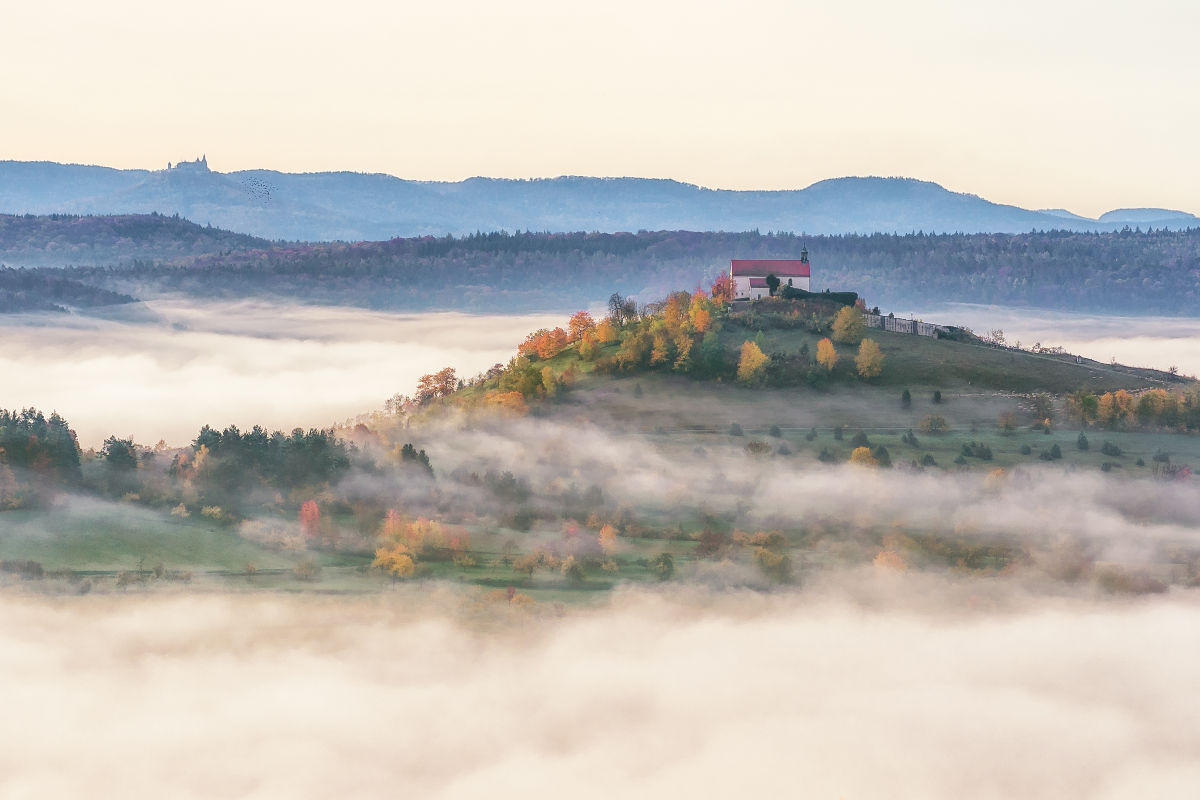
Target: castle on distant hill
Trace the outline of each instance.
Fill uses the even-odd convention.
[[[752,300],[770,296],[767,276],[774,276],[779,282],[780,287],[787,286],[806,291],[810,291],[810,267],[807,250],[802,248],[799,260],[777,259],[731,260],[729,274],[735,288],[734,300]]]
[[[167,170],[178,170],[202,172],[206,172],[210,171],[206,159],[206,155],[202,155],[201,157],[193,161],[184,161],[178,162],[173,165],[168,161]]]

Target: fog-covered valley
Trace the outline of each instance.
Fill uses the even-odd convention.
[[[64,414],[87,446],[96,446],[108,435],[131,436],[140,443],[185,444],[203,426],[325,427],[382,406],[384,399],[398,392],[410,393],[420,375],[451,365],[465,378],[509,360],[526,332],[563,323],[566,314],[478,315],[451,313],[387,313],[340,307],[274,304],[256,301],[205,304],[179,299],[154,301],[85,315],[36,314],[0,316],[0,408],[35,407]],[[967,325],[979,333],[1001,328],[1011,344],[1057,346],[1088,357],[1162,369],[1176,365],[1182,374],[1200,374],[1200,325],[1187,317],[1104,317],[960,304],[928,309],[914,315],[943,324]]]
[[[537,797],[790,796],[845,798],[1191,798],[1200,776],[1195,757],[1200,748],[1192,666],[1200,656],[1195,593],[1129,601],[1029,597],[1010,586],[869,571],[837,575],[800,593],[625,592],[597,607],[556,614],[518,609],[477,594],[419,588],[363,598],[233,595],[44,599],[4,595],[0,643],[1,697],[8,721],[0,738],[0,798],[72,797],[105,788],[130,796],[294,798],[419,796],[429,798]]]
[[[467,376],[509,359],[525,333],[560,319],[546,315],[397,314],[356,309],[252,302],[207,304],[168,300],[115,308],[92,315],[41,314],[0,316],[0,408],[38,407],[47,413],[54,409],[71,421],[84,446],[96,446],[109,435],[132,436],[138,443],[185,445],[204,424],[291,428],[327,427],[360,413],[376,409],[395,392],[411,392],[419,376],[452,363]]]

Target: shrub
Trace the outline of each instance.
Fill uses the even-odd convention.
[[[1031,455],[1032,449],[1030,445],[1026,444],[1020,447],[1020,453],[1023,455]]]
[[[843,426],[839,425],[834,428],[833,436],[834,440],[839,441],[843,440]]]
[[[1101,453],[1108,456],[1117,457],[1121,456],[1121,451],[1119,447],[1111,442],[1105,441],[1101,447]]]
[[[880,445],[872,451],[872,454],[881,467],[892,467],[892,462],[890,458],[890,454],[884,445]]]
[[[911,392],[906,387],[901,394],[901,407],[906,410],[911,408],[912,404]]]
[[[1082,451],[1087,451],[1089,448],[1089,442],[1085,434],[1081,431],[1077,438],[1077,448]]]
[[[785,456],[790,455],[792,452],[786,443],[782,443],[777,449],[776,452],[778,455]]]
[[[832,463],[836,460],[834,455],[827,447],[822,449],[818,456],[818,460],[824,463]]]
[[[1062,458],[1062,454],[1060,446],[1056,443],[1051,446],[1050,453],[1051,458],[1056,460]]]
[[[937,466],[936,462],[932,454],[927,453],[922,456],[920,462],[921,466],[928,467],[932,467]]]
[[[806,441],[814,441],[817,437],[817,432],[814,426],[806,435]]]
[[[949,430],[949,426],[947,422],[943,417],[936,415],[929,415],[922,420],[919,427],[923,433],[932,434],[938,434],[943,433]]]
[[[735,422],[730,425],[729,431],[729,435],[739,437],[744,435],[743,430],[739,423]]]
[[[778,438],[782,436],[781,430],[778,425],[774,424],[770,426],[768,433],[770,437]]]
[[[762,457],[769,456],[772,452],[772,448],[770,444],[765,441],[759,440],[752,440],[746,444],[744,448],[747,454],[754,457]]]
[[[1145,466],[1145,462],[1143,458],[1139,457],[1136,462],[1136,466],[1140,467],[1144,467]]]
[[[932,397],[932,402],[939,405],[942,401],[942,393],[938,390],[934,390]]]
[[[870,447],[870,443],[868,438],[864,431],[858,431],[851,440],[851,445],[856,448],[861,447]]]

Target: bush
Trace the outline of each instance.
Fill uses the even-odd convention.
[[[649,567],[659,581],[664,581],[668,580],[674,575],[674,563],[673,558],[670,553],[663,552],[657,555],[649,561]]]
[[[872,454],[881,467],[892,467],[892,462],[890,458],[890,454],[884,445],[880,445],[872,451]]]
[[[902,409],[910,409],[912,405],[912,400],[910,391],[907,388],[903,390],[901,397],[901,405]]]
[[[1087,451],[1089,448],[1089,442],[1085,434],[1081,431],[1077,438],[1077,448],[1082,451]]]
[[[755,457],[762,457],[769,456],[772,452],[772,448],[770,444],[762,440],[752,440],[745,445],[744,449],[748,455]]]
[[[782,443],[777,449],[776,452],[778,455],[785,456],[790,455],[792,452],[786,443]]]
[[[934,390],[932,397],[932,402],[939,405],[942,401],[942,393],[938,390]]]
[[[947,422],[943,417],[935,415],[929,415],[922,420],[919,427],[923,433],[932,434],[937,434],[944,433],[949,430],[949,426]]]
[[[1170,455],[1161,449],[1157,451],[1153,457],[1153,461],[1159,463],[1170,463]]]
[[[833,453],[826,447],[822,449],[818,456],[818,460],[824,463],[833,463],[836,459]]]
[[[927,453],[922,456],[920,462],[921,466],[928,467],[933,467],[937,466],[936,462],[932,454]]]
[[[840,425],[835,427],[833,433],[833,437],[835,441],[843,441],[843,426]]]
[[[739,437],[744,435],[743,430],[739,423],[735,422],[730,425],[729,431],[729,435]]]
[[[1101,453],[1108,456],[1117,457],[1121,457],[1121,451],[1119,447],[1111,442],[1105,441],[1101,447]]]
[[[1062,458],[1062,454],[1060,446],[1056,443],[1051,446],[1050,453],[1050,458],[1057,460]]]
[[[915,448],[919,448],[920,446],[918,439],[910,428],[901,438],[902,443],[904,443]]]
[[[974,457],[983,460],[991,460],[993,456],[992,452],[986,444],[972,442],[963,445],[961,453],[962,457]]]
[[[768,433],[770,437],[779,438],[782,436],[780,427],[774,424],[770,426]]]
[[[814,441],[817,437],[817,432],[814,426],[805,436],[806,441]]]
[[[1023,455],[1031,455],[1032,449],[1030,445],[1026,444],[1020,447],[1020,453]]]
[[[856,448],[859,447],[870,447],[870,443],[868,438],[864,431],[858,431],[851,440],[851,445]]]
[[[1144,467],[1145,466],[1145,462],[1143,458],[1139,457],[1136,462],[1136,466],[1140,467]]]

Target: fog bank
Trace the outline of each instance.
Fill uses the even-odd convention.
[[[85,796],[100,787],[129,796],[215,797],[629,797],[1064,798],[1191,797],[1200,781],[1200,699],[1193,690],[1200,608],[1194,592],[1128,603],[1060,599],[1026,603],[982,580],[960,586],[942,578],[886,576],[868,570],[793,595],[620,593],[605,607],[557,614],[513,609],[485,594],[393,592],[371,598],[228,596],[42,598],[0,594],[0,694],[9,720],[0,733],[0,798]]]
[[[185,444],[204,424],[277,427],[325,427],[381,405],[395,392],[411,393],[419,376],[452,364],[466,377],[510,358],[527,333],[550,322],[561,324],[560,316],[483,316],[454,313],[402,314],[316,306],[280,305],[258,302],[200,304],[180,301],[153,301],[137,307],[111,310],[115,316],[19,315],[0,317],[0,408],[37,407],[47,413],[55,409],[73,425],[83,446],[97,446],[107,435],[132,436],[141,443]]]

